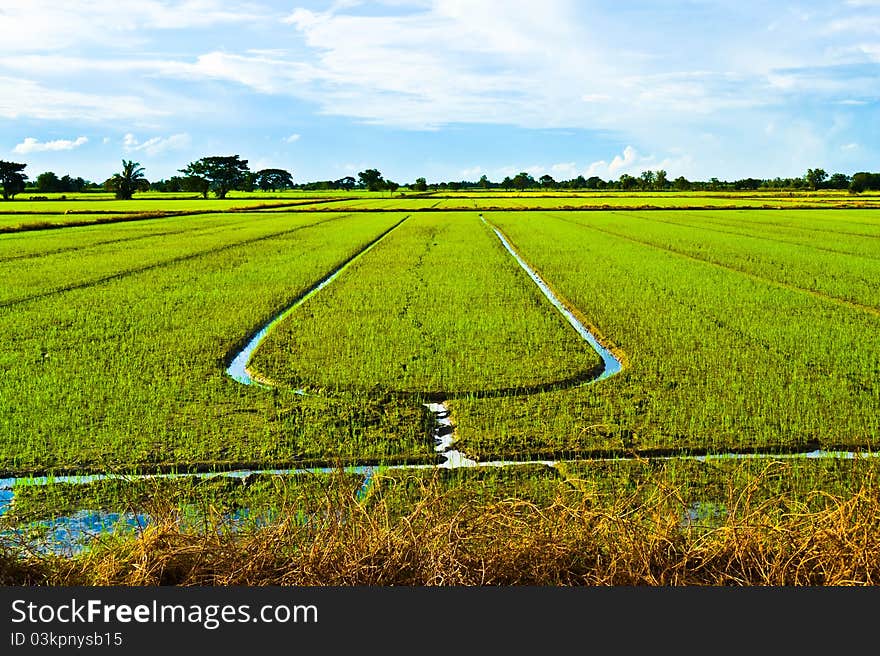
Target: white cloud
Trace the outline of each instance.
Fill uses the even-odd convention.
[[[141,151],[145,152],[149,155],[157,155],[167,151],[188,147],[192,143],[189,134],[185,133],[175,134],[168,137],[152,137],[141,143],[132,133],[126,133],[123,139],[123,149],[127,152],[134,152]]]
[[[580,172],[575,162],[565,162],[561,163],[556,163],[550,166],[550,175],[558,180],[575,178]]]
[[[298,8],[281,21],[295,31],[306,50],[243,43],[239,54],[218,49],[186,58],[99,58],[18,54],[2,63],[8,68],[44,75],[92,74],[98,72],[232,82],[265,94],[285,94],[317,103],[322,114],[349,116],[364,122],[427,130],[455,123],[492,123],[508,125],[623,130],[634,136],[640,123],[679,123],[686,114],[707,122],[718,120],[722,112],[780,105],[786,96],[807,93],[828,95],[833,102],[853,88],[871,88],[873,78],[840,81],[830,74],[776,70],[786,66],[824,66],[851,57],[875,57],[870,43],[844,50],[822,49],[811,43],[823,30],[811,27],[802,38],[762,40],[746,31],[750,24],[738,23],[709,42],[690,27],[668,35],[682,44],[676,60],[656,37],[656,9],[632,10],[625,21],[614,21],[598,12],[585,15],[582,4],[571,0],[546,0],[538,5],[526,0],[510,0],[502,13],[494,0],[432,0],[380,2],[369,14],[348,11],[360,2],[335,2],[326,12]],[[148,1],[128,18],[106,18],[115,31],[130,36],[142,28],[165,29],[247,21],[268,14],[244,5],[230,8],[218,0]],[[108,7],[110,0],[89,0],[84,14],[91,17]],[[40,0],[33,3],[51,16],[56,3]],[[701,39],[700,59],[685,55]],[[853,20],[853,16],[837,13],[839,21]],[[702,70],[692,70],[698,60]]]
[[[302,135],[294,133],[283,139],[284,143],[292,144],[300,140],[301,136]]]
[[[848,143],[841,146],[841,150],[848,151],[853,151],[858,149],[860,144],[856,143]]]
[[[78,2],[59,2],[55,0],[27,0],[27,2],[4,2],[0,15],[0,52],[20,53],[62,49],[82,44],[90,47],[99,44],[127,48],[142,46],[147,40],[144,30],[180,30],[230,24],[265,21],[272,19],[267,12],[255,10],[253,6],[212,0],[141,0],[121,6],[119,0],[82,0]]]
[[[168,109],[157,109],[153,106],[148,106],[141,98],[123,95],[90,94],[48,87],[27,79],[0,76],[0,87],[3,91],[0,95],[0,118],[16,119],[24,117],[49,120],[60,120],[79,119],[91,121],[103,121],[123,118],[138,120],[168,114]]]
[[[66,140],[62,139],[44,142],[40,142],[36,138],[30,137],[25,138],[23,142],[18,144],[13,148],[13,152],[20,154],[28,154],[38,152],[61,151],[72,150],[81,146],[89,141],[85,136],[81,136],[73,140]]]

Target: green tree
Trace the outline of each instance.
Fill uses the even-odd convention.
[[[188,190],[197,191],[206,198],[209,190],[213,192],[217,198],[225,198],[229,191],[237,188],[247,181],[247,175],[250,171],[247,165],[248,160],[243,160],[237,155],[230,156],[216,156],[204,157],[189,164],[185,168],[178,170],[188,178],[185,184]]]
[[[491,183],[486,175],[484,174],[479,178],[478,184],[482,189],[487,190],[491,187]]]
[[[502,188],[506,191],[508,191],[514,186],[512,180],[509,176],[505,176],[501,183]]]
[[[366,169],[358,174],[359,184],[369,191],[379,191],[384,188],[385,182],[381,173],[376,169]]]
[[[849,188],[850,193],[860,193],[869,190],[880,190],[880,173],[858,172],[852,176]]]
[[[426,178],[420,177],[416,179],[411,188],[415,191],[422,192],[427,191],[428,187],[427,185]]]
[[[389,190],[391,196],[395,191],[401,186],[395,182],[390,180],[386,180],[384,184],[385,188]]]
[[[673,183],[674,188],[679,191],[686,191],[691,190],[692,186],[691,182],[684,177],[680,176],[674,180]]]
[[[334,181],[335,186],[340,189],[347,190],[349,191],[354,189],[357,183],[356,179],[351,176],[346,176],[338,180]]]
[[[820,168],[815,169],[809,168],[804,176],[804,180],[812,190],[817,190],[821,188],[823,182],[827,179],[827,175],[826,171]]]
[[[633,176],[625,173],[620,176],[618,183],[621,190],[631,190],[637,185],[639,181]]]
[[[234,189],[245,192],[250,192],[255,191],[257,179],[256,173],[249,170],[243,173],[238,183],[235,185]]]
[[[111,178],[106,181],[105,186],[108,190],[114,192],[116,199],[131,200],[135,192],[149,187],[149,183],[144,176],[144,169],[138,162],[122,160],[122,171],[113,175]]]
[[[665,190],[669,183],[667,176],[667,172],[662,169],[658,169],[654,174],[654,188],[658,190]]]
[[[639,186],[642,190],[646,190],[650,189],[654,186],[655,182],[655,176],[654,172],[650,170],[646,170],[641,173],[638,179]]]
[[[829,177],[826,186],[831,189],[848,189],[850,182],[850,177],[845,174],[839,173],[835,173]]]
[[[14,199],[15,195],[24,191],[25,187],[25,182],[28,177],[23,171],[27,164],[0,160],[0,183],[3,187],[2,195],[4,200]]]
[[[35,182],[36,184],[36,190],[41,193],[54,193],[60,190],[61,183],[57,175],[51,171],[47,171],[38,175]]]
[[[274,191],[288,189],[293,187],[293,181],[291,173],[283,169],[271,168],[267,168],[256,172],[256,181],[257,185],[262,191]]]
[[[185,191],[194,192],[201,194],[203,198],[207,198],[211,188],[210,182],[207,178],[200,175],[193,174],[189,174],[182,177],[178,176],[172,176],[179,179],[180,188]]]
[[[543,174],[539,179],[541,187],[551,189],[556,188],[557,184],[556,180],[548,174]]]
[[[533,187],[536,183],[533,177],[526,172],[520,172],[512,179],[512,186],[522,192],[525,188]]]

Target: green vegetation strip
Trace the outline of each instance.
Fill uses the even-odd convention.
[[[503,213],[488,217],[500,227],[544,279],[553,281],[554,287],[628,354],[631,366],[612,380],[581,388],[524,398],[455,400],[448,403],[456,420],[459,449],[480,460],[549,457],[563,459],[593,454],[809,451],[816,448],[876,448],[880,427],[876,410],[880,389],[877,316],[737,273],[565,220],[565,216]],[[844,274],[849,264],[841,262],[838,269]],[[738,238],[729,236],[733,249]]]
[[[254,326],[262,325],[403,216],[351,217],[293,229],[290,217],[277,216],[245,240],[235,225],[207,249],[204,241],[194,248],[188,236],[168,235],[152,246],[153,255],[143,253],[142,270],[0,310],[0,435],[0,469],[10,475],[31,473],[155,471],[169,468],[201,469],[336,462],[340,459],[372,461],[425,457],[426,414],[423,408],[383,398],[285,399],[237,384],[225,375],[222,363]],[[37,260],[52,288],[70,274],[79,281],[84,260],[76,252]],[[129,271],[135,254],[120,250],[114,266]]]
[[[603,371],[600,357],[570,329],[520,270],[488,228],[475,217],[417,215],[375,247],[368,258],[361,259],[345,271],[333,284],[276,327],[253,357],[251,368],[261,377],[289,387],[314,391],[415,394],[422,398],[440,400],[457,396],[487,396],[526,393],[588,381]]]

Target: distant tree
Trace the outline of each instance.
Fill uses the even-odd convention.
[[[217,198],[225,198],[229,191],[237,188],[247,181],[247,175],[250,171],[247,165],[248,160],[241,160],[237,154],[230,156],[217,156],[205,157],[190,163],[185,168],[180,170],[188,179],[185,184],[188,190],[197,191],[207,198],[208,190],[212,191]]]
[[[257,178],[255,172],[249,170],[243,172],[239,182],[234,187],[235,190],[246,192],[251,192],[255,190],[257,185],[256,184]]]
[[[293,181],[291,173],[283,169],[271,168],[267,168],[256,172],[256,185],[263,191],[270,191],[274,192],[280,190],[288,189],[293,187]]]
[[[181,177],[177,176],[180,180],[180,186],[183,191],[195,192],[200,194],[206,199],[211,189],[211,183],[207,178],[200,175],[190,174]],[[182,169],[181,172],[186,171]]]
[[[674,180],[673,183],[674,188],[679,191],[687,191],[692,189],[692,183],[682,176],[680,176]]]
[[[525,188],[533,187],[536,183],[533,177],[526,172],[520,172],[512,179],[512,186],[522,192]]]
[[[512,180],[509,176],[505,176],[501,183],[502,188],[506,191],[509,191],[514,185]]]
[[[641,189],[646,190],[651,189],[654,185],[655,180],[655,176],[654,172],[650,170],[646,170],[641,173],[638,179],[638,183]]]
[[[177,192],[184,191],[184,179],[179,176],[171,176],[170,178],[151,182],[150,187],[151,190],[162,192]]]
[[[880,190],[880,173],[858,172],[852,176],[849,188],[850,193],[861,193],[868,190]]]
[[[382,174],[376,169],[366,169],[358,174],[359,182],[361,186],[369,191],[378,191],[384,188],[384,180]]]
[[[597,176],[591,176],[583,182],[582,187],[589,189],[602,189],[605,185],[605,181]],[[583,180],[583,176],[579,176],[578,179]]]
[[[639,182],[636,178],[631,175],[625,173],[620,176],[618,181],[619,187],[623,190],[630,190],[634,188]]]
[[[126,160],[122,160],[122,171],[115,174],[105,182],[105,187],[108,191],[112,191],[117,199],[128,200],[132,199],[134,193],[149,187],[149,183],[144,176],[144,168],[137,162]]]
[[[666,171],[662,169],[658,169],[654,174],[654,188],[658,190],[662,190],[666,189],[669,184]]]
[[[398,183],[387,179],[384,183],[384,187],[389,190],[391,196],[400,186]]]
[[[411,188],[415,191],[423,192],[428,190],[426,179],[423,177],[416,178],[416,179]]]
[[[762,180],[757,179],[753,178],[745,178],[733,182],[734,189],[739,190],[756,190],[762,185]]]
[[[804,176],[804,180],[812,190],[817,190],[821,188],[823,183],[827,177],[826,171],[820,168],[814,169],[811,168],[807,170],[806,174]]]
[[[36,190],[41,193],[55,193],[60,191],[60,181],[57,175],[51,171],[47,171],[38,175],[35,182]]]
[[[14,199],[15,195],[24,191],[25,187],[25,182],[28,176],[22,172],[26,168],[27,164],[0,160],[0,183],[3,187],[2,195],[4,200]]]
[[[480,178],[478,184],[481,188],[485,190],[489,189],[492,183],[488,179],[487,175],[483,174]]]
[[[840,173],[836,173],[830,176],[826,184],[827,188],[840,190],[841,189],[848,189],[850,182],[850,177],[845,174]]]
[[[78,193],[83,191],[86,187],[87,181],[80,177],[74,178],[66,174],[60,179],[60,191],[65,192],[73,192]]]
[[[539,179],[541,187],[546,188],[552,189],[557,186],[557,182],[553,177],[548,174],[543,174]]]
[[[346,176],[336,181],[337,188],[345,190],[350,190],[354,189],[357,183],[356,179],[351,176]]]
[[[718,191],[721,187],[721,183],[717,177],[713,177],[709,179],[708,188],[713,191]]]

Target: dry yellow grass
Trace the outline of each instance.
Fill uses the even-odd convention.
[[[541,506],[515,498],[487,501],[460,489],[453,492],[431,483],[425,485],[418,501],[405,513],[395,513],[380,497],[368,505],[346,494],[328,494],[322,511],[304,523],[291,516],[254,530],[237,533],[219,519],[209,520],[200,532],[182,528],[171,507],[148,509],[158,520],[136,538],[103,540],[87,553],[71,559],[55,556],[4,557],[0,562],[0,581],[5,585],[111,585],[132,586],[187,585],[409,586],[413,585],[668,586],[804,586],[875,585],[880,579],[880,497],[876,481],[866,477],[851,495],[836,498],[816,491],[824,502],[817,511],[815,499],[774,498],[757,502],[753,497],[754,488],[730,491],[725,513],[704,524],[686,521],[688,507],[679,488],[659,485],[613,500],[585,490]]]

